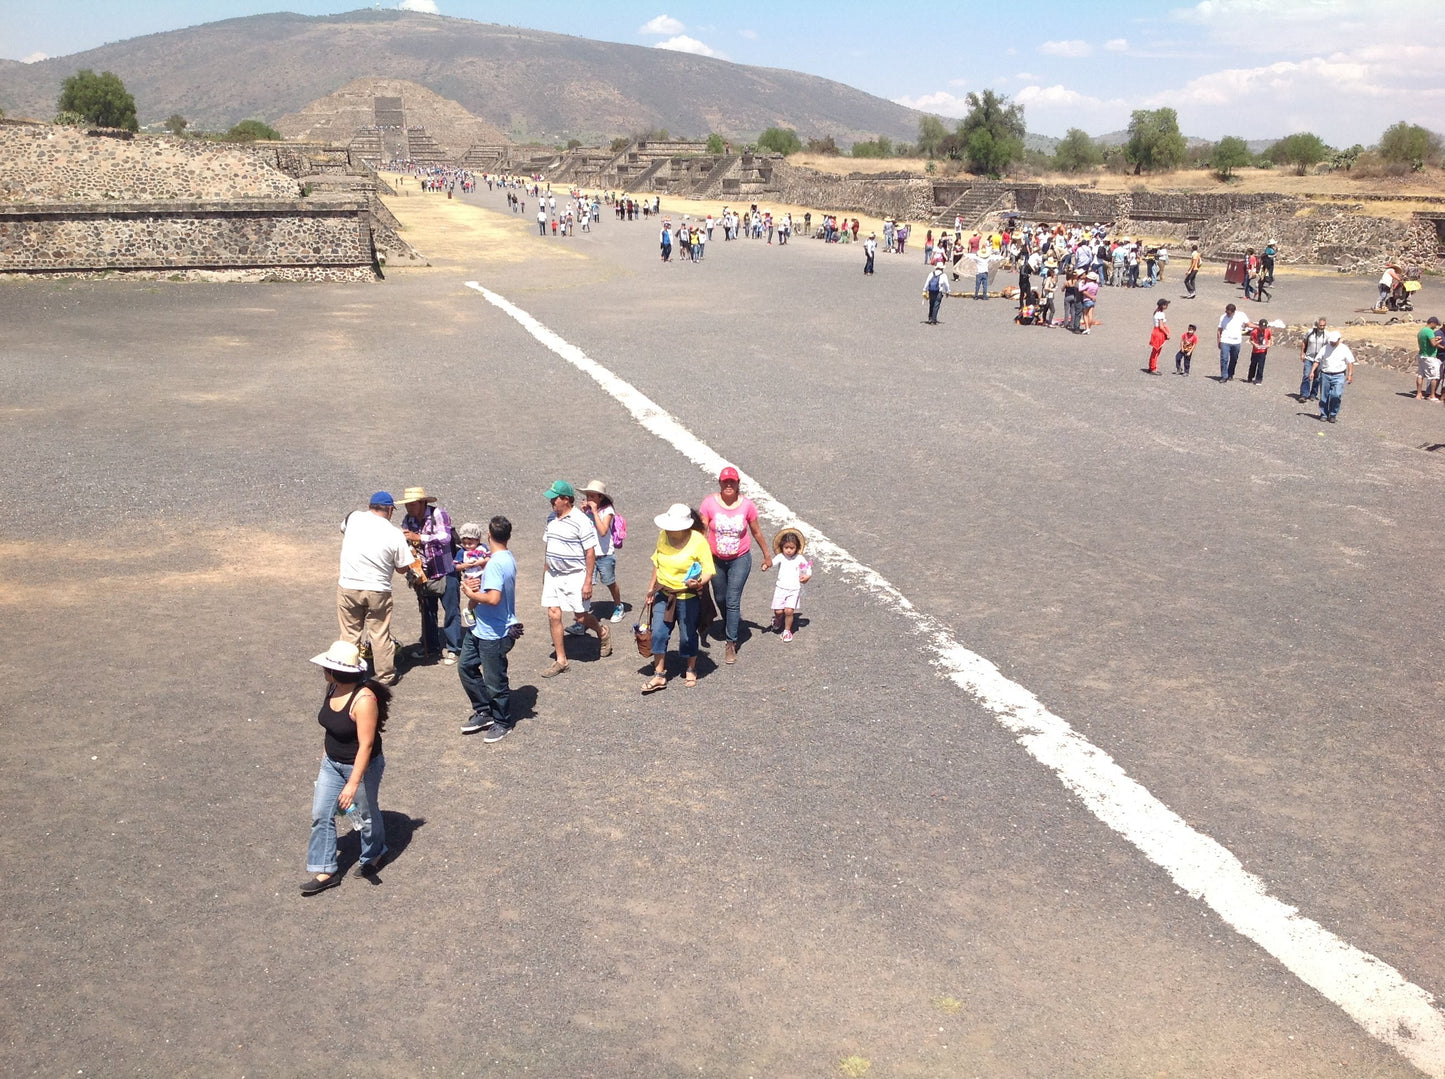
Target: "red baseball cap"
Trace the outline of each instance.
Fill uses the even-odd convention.
[[[733,466],[728,466],[723,469],[719,476],[719,483],[727,481],[740,481],[740,476],[738,471]]]

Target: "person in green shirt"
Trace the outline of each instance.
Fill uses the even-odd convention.
[[[1418,352],[1418,365],[1416,399],[1432,399],[1440,402],[1444,397],[1440,376],[1440,350],[1443,342],[1438,317],[1431,316],[1417,334]]]

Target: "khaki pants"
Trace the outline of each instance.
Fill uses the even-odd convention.
[[[367,634],[371,636],[375,677],[383,683],[390,683],[395,675],[395,643],[391,634],[392,593],[337,587],[337,608],[341,639],[360,646]]]

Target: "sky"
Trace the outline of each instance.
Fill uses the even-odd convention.
[[[989,88],[1024,106],[1029,131],[1056,137],[1077,126],[1093,136],[1123,130],[1134,109],[1174,107],[1185,135],[1216,139],[1229,134],[1256,140],[1311,130],[1331,145],[1372,144],[1389,124],[1402,119],[1445,132],[1445,0],[1031,0],[1026,4],[972,0],[944,7],[910,5],[891,18],[878,0],[665,0],[649,3],[554,0],[545,5],[503,4],[481,0],[389,0],[371,5],[332,0],[0,0],[0,57],[22,61],[68,55],[113,41],[233,17],[283,10],[309,15],[332,14],[362,6],[411,9],[605,40],[703,54],[738,63],[786,68],[820,76],[947,118],[965,114],[967,93]]]

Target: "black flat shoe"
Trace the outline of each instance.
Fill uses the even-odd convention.
[[[312,896],[337,885],[341,882],[342,876],[337,872],[331,874],[324,879],[317,876],[308,877],[300,886],[300,891],[303,896]]]

